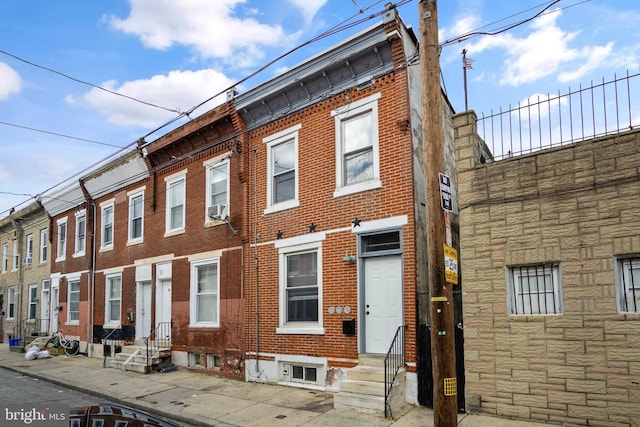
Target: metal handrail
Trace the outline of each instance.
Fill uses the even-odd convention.
[[[144,338],[146,349],[146,363],[149,367],[152,357],[158,352],[160,348],[171,348],[171,322],[160,322],[153,331],[151,331],[150,335]]]
[[[391,390],[395,382],[399,369],[405,366],[404,333],[406,326],[401,324],[397,329],[389,349],[384,359],[385,393],[385,399],[384,403],[385,407],[385,418],[391,414],[391,409],[388,401],[390,396]]]

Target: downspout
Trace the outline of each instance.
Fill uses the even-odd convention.
[[[95,203],[86,187],[83,179],[79,179],[79,183],[85,199],[87,206],[91,208],[91,245],[89,263],[89,292],[88,301],[89,321],[87,335],[88,339],[86,349],[88,357],[92,357],[93,352],[94,332],[94,304],[95,282],[96,244],[95,246],[96,226],[96,208]]]
[[[21,258],[23,246],[23,230],[17,219],[12,214],[10,217],[11,222],[16,234],[17,248],[17,253],[12,255],[17,258],[18,274],[18,284],[17,288],[19,293],[18,303],[16,313],[17,324],[14,324],[14,330],[16,334],[20,335],[19,338],[23,338],[23,342],[25,337],[22,336],[23,330],[22,312],[23,294],[24,268]],[[16,326],[20,328],[20,331],[16,330]]]

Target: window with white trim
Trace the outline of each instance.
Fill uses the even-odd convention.
[[[33,234],[28,234],[26,238],[26,263],[27,265],[31,265],[33,258]]]
[[[267,206],[265,213],[287,209],[294,207],[299,206],[298,193],[298,132],[302,125],[297,125],[263,139],[267,149]]]
[[[37,305],[38,297],[37,284],[31,284],[28,288],[28,320],[32,320],[36,319],[37,315]]]
[[[143,240],[144,222],[143,220],[144,216],[144,192],[138,192],[129,196],[129,213],[128,236],[129,242],[140,242]]]
[[[17,239],[13,239],[12,242],[12,269],[13,271],[17,270],[19,265],[19,261],[18,244]]]
[[[15,287],[12,286],[7,288],[7,319],[13,319],[15,316]]]
[[[636,313],[640,312],[640,256],[632,257],[618,257],[616,260],[616,287],[618,311],[626,313]]]
[[[2,247],[2,273],[6,273],[8,269],[9,256],[8,253],[8,243],[4,243]]]
[[[219,292],[219,259],[214,259],[204,260],[191,263],[190,318],[190,322],[191,326],[196,326],[215,327],[219,326],[219,307],[220,303]]]
[[[379,93],[335,110],[331,113],[335,121],[336,155],[336,186],[335,197],[380,187],[379,160],[378,102],[381,95]]]
[[[291,243],[299,243],[288,246],[279,247],[279,263],[280,301],[279,308],[280,326],[276,332],[281,333],[323,334],[322,319],[322,251],[321,242],[324,238],[324,233],[318,236],[314,233],[308,237],[291,239]]]
[[[45,263],[47,260],[48,234],[48,230],[43,228],[40,232],[40,263]]]
[[[221,213],[225,209],[228,215],[229,201],[229,164],[228,160],[221,162],[217,162],[214,164],[205,164],[206,170],[206,203],[205,222],[210,222],[213,220],[209,215],[210,208],[218,205]]]
[[[79,312],[80,290],[80,280],[69,280],[68,285],[68,292],[67,299],[68,303],[67,316],[67,322],[79,322]]]
[[[106,296],[105,319],[105,323],[118,324],[121,322],[121,275],[119,274],[106,276]]]
[[[562,301],[559,264],[538,264],[540,265],[518,266],[508,267],[507,275],[509,302],[510,315],[535,315],[562,314]]]
[[[166,232],[173,232],[183,230],[185,226],[185,204],[186,198],[185,185],[185,176],[183,175],[166,180]]]
[[[86,243],[86,211],[82,210],[76,214],[75,244],[74,256],[80,256],[84,255],[85,251]]]
[[[67,217],[59,219],[57,223],[57,255],[56,261],[60,261],[66,259],[66,251],[67,229]]]
[[[114,242],[114,202],[108,202],[101,206],[101,249],[112,249]]]

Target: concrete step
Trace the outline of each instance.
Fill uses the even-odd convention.
[[[148,373],[152,371],[151,367],[146,365],[145,363],[130,362],[125,364],[123,361],[112,359],[107,361],[107,367],[112,368],[119,369],[125,371],[131,371],[140,373],[144,374]]]
[[[385,392],[384,386],[384,382],[376,382],[368,381],[352,380],[347,379],[347,380],[342,382],[341,385],[340,392],[346,392],[367,395],[380,396],[384,396]]]
[[[364,381],[377,382],[384,382],[384,367],[373,366],[363,365],[358,365],[357,367],[351,368],[347,371],[347,379],[350,380]]]
[[[348,392],[342,391],[334,395],[334,408],[343,409],[356,409],[365,412],[372,412],[379,413],[384,412],[384,394],[375,396],[374,395]]]

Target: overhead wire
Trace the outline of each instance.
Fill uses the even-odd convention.
[[[0,212],[0,216],[12,209],[17,208],[27,203],[32,199],[37,199],[41,197],[47,197],[46,193],[94,168],[98,165],[126,150],[142,141],[147,137],[185,117],[190,117],[193,112],[222,94],[226,93],[236,87],[261,73],[279,61],[299,50],[309,45],[325,38],[366,22],[384,13],[386,9],[368,16],[352,23],[348,23],[359,15],[383,2],[383,0],[378,0],[368,6],[358,10],[358,12],[345,19],[338,24],[315,37],[302,43],[273,59],[255,71],[246,76],[230,86],[185,111],[169,110],[178,113],[178,115],[152,130],[133,142],[123,147],[118,146],[119,150],[92,164],[62,181],[55,184],[43,191],[11,208]],[[63,76],[77,82],[91,86],[148,105],[168,110],[165,108],[114,92],[108,90],[69,76],[55,70],[32,63],[0,49],[0,53],[13,57],[18,60]],[[399,7],[414,0],[401,0],[393,7]]]
[[[152,107],[162,109],[169,112],[180,113],[180,110],[172,109],[149,102],[118,92],[113,91],[92,83],[87,82],[51,68],[44,66],[38,64],[15,55],[4,50],[0,50],[0,53],[32,66],[38,68],[51,72],[76,82],[82,84],[104,91],[113,95],[119,96]]]

